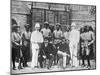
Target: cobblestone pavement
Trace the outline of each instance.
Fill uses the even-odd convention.
[[[64,69],[60,68],[58,68],[57,64],[56,66],[52,66],[50,69],[44,68],[40,69],[42,68],[37,68],[33,69],[30,67],[30,63],[32,62],[28,62],[28,64],[29,66],[20,70],[16,69],[18,70],[12,70],[12,74],[16,74],[25,73],[31,73],[40,72],[44,72],[57,71],[63,71],[76,70],[87,70],[89,68],[80,66],[78,67],[71,67],[70,65],[66,65],[68,66]],[[91,68],[89,69],[95,69],[96,68],[95,65],[96,65],[94,60],[91,60]],[[18,65],[17,62],[16,65]]]

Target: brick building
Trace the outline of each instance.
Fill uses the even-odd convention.
[[[47,21],[51,24],[49,25],[54,25],[58,22],[59,23],[63,26],[65,26],[69,25],[73,22],[76,22],[78,28],[79,28],[84,25],[91,25],[95,30],[95,14],[91,14],[93,8],[95,8],[95,6],[85,5],[65,4],[48,3],[34,2],[28,2],[22,1],[12,0],[11,7],[12,11],[11,9],[11,18],[15,20],[17,20],[15,21],[19,24],[17,25],[20,25],[22,29],[21,28],[22,32],[24,29],[24,25],[27,23],[32,24],[30,25],[34,26],[35,22],[39,22],[42,26],[44,22]]]

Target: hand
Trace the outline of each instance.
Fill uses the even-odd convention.
[[[46,57],[44,54],[43,56],[44,60]]]
[[[49,55],[52,56],[52,54]]]

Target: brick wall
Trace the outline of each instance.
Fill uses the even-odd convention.
[[[35,12],[41,11],[41,12],[42,12],[42,16],[40,13],[35,13],[39,15],[38,16],[40,15],[42,18],[41,20],[43,23],[44,19],[44,11],[42,11],[41,10],[42,9],[44,10],[45,8],[47,11],[50,7],[50,10],[54,12],[54,10],[60,11],[59,12],[60,15],[59,14],[57,18],[57,15],[57,14],[55,14],[46,15],[47,20],[48,20],[49,15],[50,17],[51,18],[49,18],[51,22],[55,23],[51,20],[54,20],[52,19],[54,16],[53,15],[54,15],[56,15],[55,18],[54,18],[55,22],[61,22],[60,19],[62,18],[64,19],[65,17],[64,16],[60,17],[60,16],[65,10],[67,11],[69,7],[71,10],[70,15],[71,13],[71,15],[69,19],[70,19],[70,22],[76,22],[78,28],[79,28],[84,25],[92,25],[90,26],[95,27],[95,16],[91,15],[90,16],[90,11],[92,6],[84,5],[72,5],[66,4],[68,5],[60,4],[56,4],[52,3],[54,4],[50,3],[52,4],[48,3],[39,3],[33,2],[33,8],[39,8],[40,10],[36,11],[37,10],[33,10],[33,13]],[[22,26],[22,30],[24,30],[23,26],[24,26],[25,23],[27,23],[27,15],[25,14],[30,14],[30,7],[32,3],[30,2],[13,1],[12,2],[12,9],[11,14],[12,12],[12,18],[15,18],[17,20],[18,24]],[[34,13],[33,16],[34,17],[32,18],[36,18],[36,16],[34,16]],[[45,14],[48,14],[48,10],[47,12],[47,13]],[[33,20],[33,24],[34,23],[34,19]],[[37,18],[37,19],[41,19],[39,18]],[[53,16],[51,16],[50,15],[52,15]],[[57,19],[58,17],[58,20]],[[64,23],[64,20],[63,21]]]

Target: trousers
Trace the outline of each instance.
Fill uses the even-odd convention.
[[[66,60],[67,58],[66,53],[62,52],[63,51],[58,51],[58,54],[63,56],[63,67],[66,67]]]
[[[38,58],[39,48],[38,44],[32,44],[32,58],[31,67],[34,68],[36,66],[38,66]]]
[[[69,47],[70,45],[70,52],[71,58],[71,62],[70,62],[72,66],[73,66],[77,67],[79,63],[77,56],[78,48],[77,49],[78,46],[77,45],[79,44],[75,43],[70,43]]]

